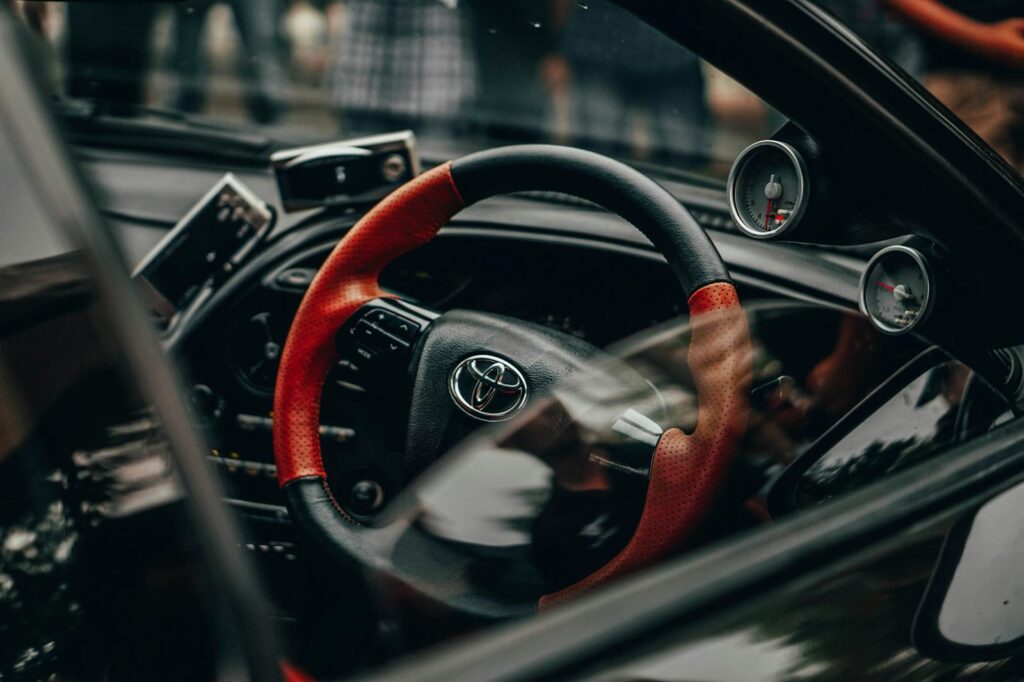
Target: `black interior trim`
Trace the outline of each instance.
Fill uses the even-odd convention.
[[[613,252],[664,263],[666,259],[657,253],[643,235],[613,215],[588,211],[583,222],[574,219],[575,210],[562,206],[538,206],[539,202],[508,198],[490,199],[485,210],[468,209],[448,227],[443,228],[436,239],[441,240],[461,236],[482,236],[487,238],[561,244]],[[861,262],[854,258],[833,256],[797,245],[755,242],[738,235],[715,233],[712,238],[728,264],[735,281],[785,297],[848,309],[856,309]],[[187,324],[178,326],[163,342],[170,350],[178,349],[230,302],[239,298],[258,284],[272,269],[288,267],[318,251],[328,252],[354,223],[358,215],[324,221],[303,229],[290,231],[271,243],[221,286]],[[491,220],[481,220],[477,215],[490,214]]]

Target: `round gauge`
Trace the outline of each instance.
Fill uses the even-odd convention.
[[[877,252],[869,262],[861,281],[861,308],[877,328],[886,333],[899,334],[909,332],[920,324],[930,312],[934,296],[934,279],[928,262],[918,250],[904,246],[889,246]]]
[[[790,145],[772,140],[764,140],[747,147],[737,158],[729,175],[727,188],[732,217],[746,235],[760,239],[777,238],[792,230],[798,223],[806,207],[809,183],[805,164],[799,153]]]

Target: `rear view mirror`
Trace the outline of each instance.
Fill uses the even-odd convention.
[[[972,517],[957,522],[947,536],[934,572],[916,616],[912,635],[915,646],[923,653],[937,660],[954,661],[987,661],[1006,657],[1024,648],[1024,556],[1024,525],[1021,511],[1024,507],[1024,485],[1017,485],[986,503]]]

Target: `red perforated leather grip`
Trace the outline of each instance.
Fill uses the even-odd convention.
[[[714,283],[697,290],[688,301],[691,316],[692,336],[688,360],[698,393],[698,422],[690,436],[677,429],[666,431],[657,444],[653,458],[645,505],[634,535],[628,544],[610,561],[580,582],[541,598],[539,606],[543,609],[575,596],[608,580],[634,571],[662,557],[689,537],[709,511],[747,427],[751,373],[751,348],[748,324],[734,287],[727,283]]]
[[[274,450],[279,483],[283,486],[293,479],[310,476],[325,477],[319,439],[319,413],[322,385],[337,360],[333,336],[357,309],[370,300],[384,295],[378,284],[379,273],[395,258],[431,240],[437,231],[465,205],[452,179],[450,164],[446,163],[422,175],[396,190],[365,215],[336,246],[311,284],[294,319],[284,347],[274,397]]]

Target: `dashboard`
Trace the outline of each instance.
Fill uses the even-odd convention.
[[[382,287],[408,300],[439,311],[466,309],[495,313],[552,328],[604,348],[640,331],[678,317],[687,307],[669,268],[649,252],[589,247],[492,230],[455,228],[392,264],[381,277]],[[191,391],[197,414],[210,430],[213,462],[246,488],[238,494],[246,500],[269,504],[280,503],[273,463],[271,436],[273,384],[288,329],[308,284],[337,240],[333,237],[316,239],[266,268],[207,319],[194,319],[194,330],[176,342],[190,372]],[[389,481],[389,472],[376,470],[381,446],[400,452],[405,425],[378,420],[380,412],[372,403],[379,399],[354,368],[340,365],[325,389],[320,431],[326,449],[338,456],[364,461],[362,471],[378,481]],[[768,295],[749,285],[743,289],[749,301]]]
[[[904,382],[897,371],[928,346],[922,333],[940,316],[951,277],[947,256],[931,241],[919,238],[863,245],[823,247],[790,241],[818,223],[829,197],[822,198],[814,150],[793,139],[757,145],[740,155],[725,189],[684,182],[665,181],[707,232],[726,263],[746,305],[779,301],[808,306],[795,314],[765,320],[760,338],[766,358],[755,377],[755,399],[772,410],[796,397],[836,346],[848,324],[881,361],[864,367],[859,382],[835,414],[802,421],[787,438],[786,450],[767,455],[755,438],[744,459],[742,494],[761,497],[781,465],[797,460],[841,413],[888,381]],[[260,555],[271,587],[298,584],[300,546],[277,482],[272,443],[274,383],[286,337],[303,295],[330,251],[363,214],[361,207],[288,214],[277,200],[273,178],[263,169],[230,169],[250,200],[239,214],[275,217],[272,229],[248,229],[259,237],[240,259],[224,253],[210,262],[230,263],[230,271],[210,276],[204,296],[192,297],[172,319],[162,315],[164,345],[181,360],[197,423],[206,431],[211,465],[222,475],[228,503],[244,522],[247,550]],[[598,207],[559,195],[530,193],[490,199],[461,211],[430,243],[396,260],[381,274],[380,285],[405,300],[439,312],[465,309],[497,314],[571,335],[602,349],[686,315],[686,301],[666,261],[634,227]],[[406,431],[405,406],[389,391],[373,390],[374,379],[356,359],[343,356],[325,383],[320,414],[320,437],[326,470],[341,504],[357,518],[366,493],[373,500],[392,498],[407,483],[400,468]],[[140,155],[90,152],[82,160],[109,190],[105,208],[133,262],[146,264],[197,196],[215,197],[224,169],[172,167]],[[964,405],[985,404],[976,423],[988,425],[999,400],[965,400]],[[274,595],[285,613],[302,609],[294,592]],[[878,334],[868,335],[853,321],[860,309]],[[737,528],[751,522],[746,512],[722,521]],[[935,428],[937,442],[949,442],[946,425]],[[829,479],[816,487],[827,492],[841,486]],[[788,498],[774,505],[783,514],[792,507]],[[933,380],[953,382],[958,369]],[[801,504],[814,496],[801,490]],[[253,208],[265,201],[267,213]],[[886,388],[890,400],[898,387]],[[131,177],[127,187],[116,180]]]

